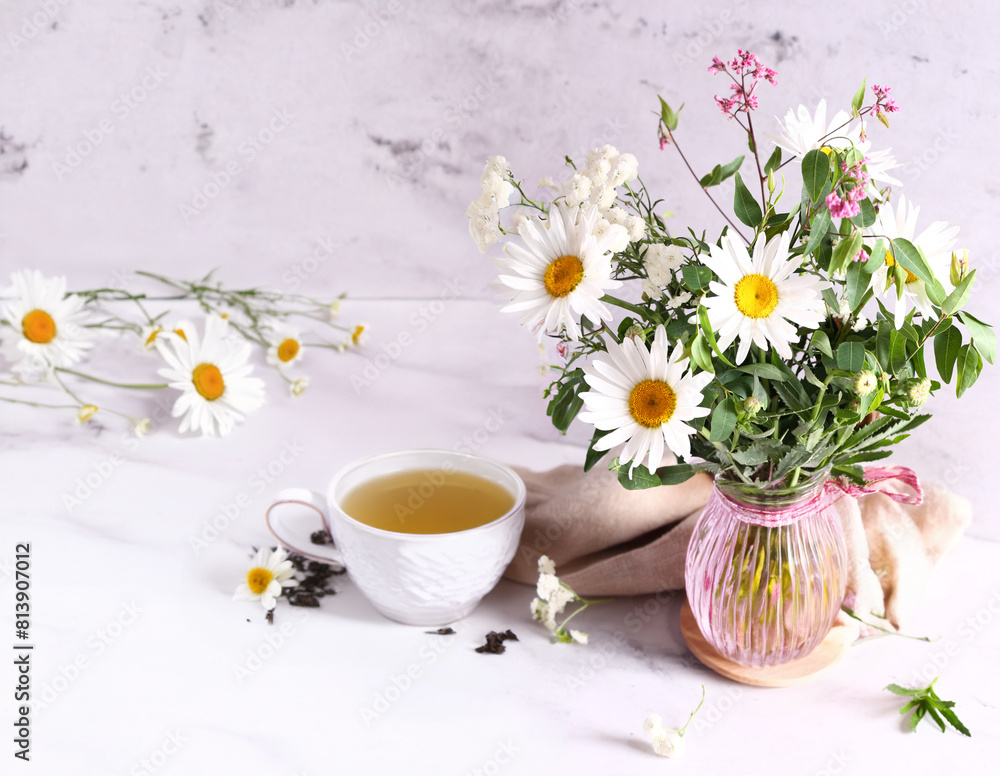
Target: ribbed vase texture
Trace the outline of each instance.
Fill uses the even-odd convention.
[[[824,639],[834,623],[846,592],[847,550],[841,523],[822,482],[792,493],[751,492],[718,482],[694,530],[687,553],[685,578],[688,600],[703,636],[722,656],[746,666],[768,666],[787,662],[808,654]]]

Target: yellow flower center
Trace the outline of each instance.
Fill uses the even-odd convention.
[[[287,338],[277,346],[277,357],[282,362],[288,362],[295,358],[300,349],[300,344],[295,338]]]
[[[917,281],[919,279],[914,274],[904,267],[906,274],[906,278],[905,282],[909,284]],[[891,268],[897,265],[890,251],[886,256],[885,261],[887,267]]]
[[[22,330],[26,339],[37,344],[46,344],[52,341],[56,335],[56,326],[52,317],[44,311],[39,309],[33,309],[22,318]]]
[[[573,291],[583,279],[584,273],[583,264],[577,256],[565,255],[556,259],[549,264],[544,273],[544,285],[550,296],[554,298],[563,298]]]
[[[676,408],[677,400],[676,392],[665,382],[647,379],[637,384],[632,390],[629,397],[629,411],[637,423],[647,428],[654,428],[660,426],[671,418]]]
[[[267,589],[274,577],[273,572],[261,567],[256,567],[247,572],[247,584],[252,593],[256,595],[260,595]]]
[[[354,345],[358,345],[364,332],[365,328],[363,324],[358,324],[355,328],[351,336],[352,342]]]
[[[737,308],[744,315],[755,319],[766,318],[773,312],[778,302],[778,290],[773,281],[761,274],[750,274],[743,277],[736,285],[734,297]]]
[[[198,393],[208,401],[214,401],[223,395],[225,388],[225,383],[218,367],[209,363],[202,363],[195,367],[192,374],[192,381]]]

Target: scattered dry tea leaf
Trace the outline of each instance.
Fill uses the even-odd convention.
[[[518,641],[517,636],[509,629],[502,633],[494,631],[489,632],[486,636],[486,643],[474,650],[479,653],[500,654],[505,652],[506,648],[503,642],[506,640]]]
[[[425,633],[433,635],[452,635],[456,633],[454,629],[450,627],[443,627],[433,631],[426,631]]]

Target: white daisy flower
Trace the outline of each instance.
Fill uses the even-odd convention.
[[[0,327],[3,355],[12,365],[12,371],[24,378],[41,379],[51,368],[70,366],[82,360],[86,350],[93,346],[93,334],[83,326],[87,318],[82,297],[74,295],[66,296],[66,276],[45,278],[38,270],[11,273],[11,286],[0,290],[0,296],[13,297],[0,307],[0,316],[7,325]]]
[[[941,283],[950,285],[950,272],[951,250],[956,242],[959,227],[949,227],[946,222],[934,222],[917,236],[916,225],[920,209],[902,195],[896,207],[887,202],[881,205],[875,222],[869,230],[873,236],[886,238],[887,253],[884,264],[872,275],[872,287],[878,297],[894,299],[893,312],[896,329],[900,327],[911,309],[915,308],[925,316],[933,316],[933,304],[927,294],[925,283],[907,270],[902,299],[898,296],[888,271],[896,264],[887,241],[894,239],[907,239],[922,251],[934,275]]]
[[[546,220],[533,218],[523,223],[518,230],[521,243],[511,240],[505,246],[506,258],[496,262],[501,269],[499,282],[516,292],[510,303],[501,308],[505,312],[522,312],[521,323],[535,332],[540,340],[544,333],[558,334],[565,330],[573,340],[580,337],[579,317],[584,315],[595,324],[612,319],[612,312],[599,300],[605,291],[621,287],[621,282],[611,278],[611,235],[595,236],[593,230],[598,214],[597,210],[575,211],[558,205],[553,207]]]
[[[682,358],[683,345],[678,342],[668,359],[668,343],[665,328],[661,325],[656,329],[652,345],[647,351],[646,345],[628,337],[620,345],[610,344],[608,351],[610,361],[596,360],[585,371],[585,379],[592,390],[581,394],[587,410],[579,414],[580,419],[610,433],[595,443],[595,450],[607,450],[625,442],[619,457],[621,463],[632,462],[629,473],[647,457],[649,471],[655,471],[662,463],[665,446],[682,459],[690,456],[690,436],[695,431],[685,422],[708,415],[709,409],[700,406],[703,388],[714,378],[711,373],[687,374],[688,359]]]
[[[870,142],[864,141],[857,147],[867,158],[865,166],[870,178],[867,188],[868,197],[875,201],[881,201],[883,198],[878,184],[885,186],[902,186],[902,182],[889,174],[889,171],[902,166],[892,155],[890,149],[884,149],[877,151],[870,151]]]
[[[797,110],[789,109],[783,122],[779,120],[782,131],[778,134],[767,134],[773,143],[784,151],[800,158],[810,151],[818,149],[824,146],[840,150],[851,145],[857,145],[860,137],[860,125],[851,126],[851,116],[844,111],[838,111],[828,123],[826,99],[821,99],[814,114],[810,112],[804,105],[800,105]]]
[[[143,327],[140,336],[142,351],[155,351],[157,339],[162,335],[166,333],[171,333],[186,341],[187,339],[186,331],[194,329],[193,324],[189,321],[180,321],[173,328],[165,329],[163,325],[157,324]]]
[[[721,239],[722,247],[712,245],[710,256],[703,256],[702,260],[722,281],[711,281],[710,289],[716,296],[708,297],[704,302],[713,328],[718,335],[720,349],[725,350],[739,336],[739,346],[736,360],[738,364],[744,362],[752,343],[766,351],[770,344],[783,359],[792,358],[790,343],[798,339],[797,327],[815,328],[825,319],[825,305],[820,294],[829,284],[812,275],[795,273],[805,257],[789,258],[790,230],[766,242],[760,237],[755,245],[752,259],[743,245],[728,234]]]
[[[290,367],[300,360],[305,352],[300,330],[281,322],[274,322],[267,327],[267,338],[269,345],[266,358],[269,365],[276,368]]]
[[[593,230],[593,235],[599,239],[605,238],[607,245],[607,250],[613,254],[619,253],[623,251],[628,247],[630,240],[628,229],[624,226],[619,224],[614,224],[602,217],[596,220]]]
[[[252,566],[246,575],[245,581],[239,585],[232,600],[259,600],[266,611],[273,609],[277,598],[281,595],[283,588],[298,585],[297,581],[291,578],[294,573],[293,565],[284,549],[280,547],[273,552],[265,548],[260,548],[252,560]]]
[[[168,379],[170,386],[182,392],[173,406],[173,417],[183,416],[179,431],[199,430],[205,435],[229,435],[237,420],[243,420],[244,414],[260,407],[264,402],[264,382],[249,376],[253,368],[247,363],[251,350],[248,342],[227,340],[228,322],[216,316],[207,316],[204,339],[199,338],[196,327],[185,329],[185,338],[173,334],[157,336],[156,347],[169,367],[158,370],[160,375]]]
[[[369,327],[367,323],[358,323],[351,332],[351,340],[350,344],[357,347],[362,347],[367,343],[368,337],[368,329]]]

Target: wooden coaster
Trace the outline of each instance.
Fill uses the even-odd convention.
[[[681,627],[683,636],[689,648],[698,660],[720,675],[743,684],[764,687],[788,687],[812,681],[835,666],[847,654],[850,644],[850,629],[842,625],[835,625],[825,639],[809,654],[796,660],[780,665],[764,667],[751,667],[738,664],[722,656],[706,641],[699,628],[689,604],[685,599],[681,612]]]

